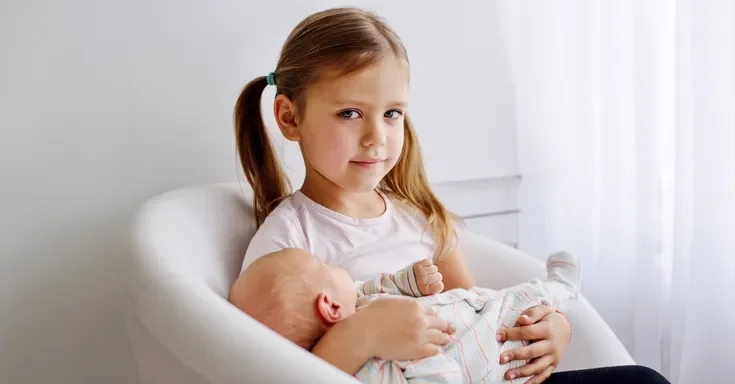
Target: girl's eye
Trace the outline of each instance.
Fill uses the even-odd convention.
[[[353,110],[346,110],[338,113],[339,116],[346,119],[355,119],[359,118],[359,114],[357,111]]]
[[[402,111],[394,109],[394,110],[387,111],[384,116],[387,118],[392,119],[397,119],[403,114]]]

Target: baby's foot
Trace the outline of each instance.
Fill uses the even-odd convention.
[[[570,254],[566,252],[558,252],[549,256],[547,260],[546,265],[549,280],[556,281],[567,286],[574,292],[578,292],[581,280],[580,270],[578,261]]]

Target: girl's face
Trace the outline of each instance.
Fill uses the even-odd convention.
[[[363,69],[341,76],[332,76],[328,73],[323,74],[321,81],[307,89],[305,96],[305,107],[303,111],[298,111],[292,138],[298,140],[305,160],[307,182],[320,182],[327,181],[349,192],[371,192],[395,165],[401,155],[404,138],[404,115],[406,111],[409,79],[407,63],[390,55]]]

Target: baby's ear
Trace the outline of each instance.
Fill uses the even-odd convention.
[[[344,313],[342,305],[334,300],[330,295],[325,292],[321,292],[317,298],[317,311],[323,322],[330,326],[343,319]]]

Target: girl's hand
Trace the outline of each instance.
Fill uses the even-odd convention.
[[[439,273],[438,268],[430,259],[425,259],[416,263],[413,267],[415,276],[416,276],[417,285],[422,295],[427,296],[440,293],[444,290],[444,286],[441,273]]]
[[[440,352],[440,347],[449,341],[449,335],[456,331],[453,325],[436,317],[431,309],[423,306],[416,298],[393,296],[384,296],[376,299],[354,314],[335,324],[317,343],[310,352],[352,376],[371,358],[376,357],[388,360],[413,360],[431,356]]]
[[[519,318],[518,322],[520,326],[498,330],[498,341],[515,340],[524,340],[532,342],[530,345],[512,350],[501,354],[499,363],[504,364],[512,360],[530,360],[529,364],[517,369],[512,369],[506,372],[505,378],[509,380],[520,377],[531,377],[527,384],[538,384],[547,379],[558,365],[569,342],[571,329],[566,317],[545,306],[536,306],[524,312]]]
[[[414,298],[393,296],[379,297],[359,312],[363,328],[367,334],[367,344],[370,355],[386,360],[415,360],[435,355],[441,352],[440,347],[451,341],[449,335],[457,331],[453,325],[435,316],[432,309],[423,305]]]

